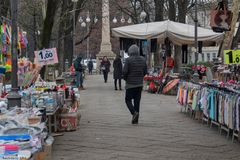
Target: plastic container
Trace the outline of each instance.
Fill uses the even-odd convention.
[[[4,152],[4,156],[17,156],[18,155],[19,147],[20,146],[9,144],[3,144],[5,145],[0,145],[0,147],[4,147],[5,151]]]

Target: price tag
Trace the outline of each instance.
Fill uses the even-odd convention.
[[[53,52],[52,54],[51,50],[43,50],[39,52],[38,55],[39,61],[48,61],[53,59]]]
[[[240,50],[224,50],[224,63],[227,64],[240,64]]]
[[[50,49],[46,49],[38,51],[35,51],[35,62],[42,66],[45,65],[55,64],[58,63],[58,58],[56,48],[52,48]]]

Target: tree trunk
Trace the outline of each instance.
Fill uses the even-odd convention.
[[[178,21],[181,23],[186,23],[186,19],[187,9],[189,2],[189,0],[177,0],[178,8]],[[182,65],[182,47],[180,46],[175,45],[174,61],[175,63],[174,68],[175,72],[179,72],[179,70]]]
[[[58,63],[59,72],[60,76],[61,74],[64,70],[65,65],[64,60],[64,43],[63,38],[64,40],[63,36],[65,35],[62,34],[64,29],[64,20],[61,18],[63,18],[63,17],[66,12],[66,7],[65,2],[66,2],[65,0],[61,0],[61,10],[60,19],[62,19],[60,22],[59,24],[58,33],[58,49],[57,47],[58,52],[59,64]]]
[[[220,53],[220,58],[221,56],[223,60],[223,51],[229,49],[231,49],[231,45],[233,40],[234,33],[235,31],[236,23],[238,19],[239,12],[240,6],[239,0],[233,0],[233,4],[232,7],[233,5],[232,9],[233,15],[231,26],[231,31],[227,32],[226,32],[223,44],[222,51]]]
[[[168,14],[169,20],[174,21],[176,20],[176,12],[175,1],[173,0],[169,0],[169,10]]]
[[[240,39],[240,24],[239,24],[235,37],[233,38],[232,47],[230,48],[234,49],[238,47],[238,43]],[[239,12],[238,18],[238,22],[240,22],[240,14]]]
[[[59,0],[48,0],[47,6],[46,17],[44,21],[43,31],[42,33],[41,42],[42,48],[48,48],[50,44],[51,34],[52,36],[52,30],[55,18],[56,11],[58,6]]]
[[[165,0],[154,0],[155,4],[155,21],[163,21],[164,4]],[[159,45],[160,43],[157,42],[157,49],[154,56],[154,62],[155,66],[160,66],[161,62],[162,64],[161,60],[162,60],[160,57],[161,52],[160,49],[161,49]]]
[[[72,64],[73,60],[73,39],[72,35],[73,27],[73,15],[71,14],[67,14],[65,18],[64,16],[64,20],[61,25],[59,32],[62,32],[63,41],[61,41],[65,44],[59,43],[62,44],[62,48],[63,47],[61,60],[62,60],[60,65],[64,67],[63,68],[65,67],[65,60],[68,59],[69,65],[69,66]],[[63,0],[62,9],[63,14],[66,13],[71,13],[69,12],[73,10],[73,5],[72,1],[68,0],[69,1]],[[80,7],[81,8],[83,8],[83,5],[87,2],[84,0],[79,0],[76,6],[75,21],[78,22],[79,15],[81,11]],[[76,25],[78,24],[76,23],[75,23]]]
[[[41,42],[41,48],[49,48],[50,44],[51,34],[52,36],[52,30],[55,18],[56,11],[58,6],[59,0],[48,0],[47,6],[46,17],[44,21],[43,29],[42,33]],[[47,67],[43,67],[40,73],[42,78],[44,79],[45,75],[45,71],[46,73],[48,72],[46,68]]]
[[[68,59],[69,65],[71,65],[73,61],[73,53],[72,55],[73,51],[73,46],[72,48],[73,44],[72,46],[73,42],[73,39],[71,35],[67,30],[65,33],[66,36],[64,38],[64,60]]]
[[[186,23],[186,18],[187,10],[189,2],[189,0],[177,0],[178,8],[178,21],[181,23]]]
[[[10,0],[1,0],[0,7],[0,16],[2,16],[7,17],[9,9],[10,9]]]
[[[163,21],[163,16],[164,2],[166,0],[154,0],[155,4],[155,21]]]

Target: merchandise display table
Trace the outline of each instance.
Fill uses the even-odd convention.
[[[49,134],[53,133],[52,132],[52,126],[55,133],[57,132],[57,115],[60,107],[58,107],[60,106],[56,107],[56,109],[52,112],[47,113],[48,123]]]

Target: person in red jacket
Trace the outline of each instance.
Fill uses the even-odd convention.
[[[171,71],[174,67],[174,59],[170,56],[169,55],[166,59],[165,65],[166,69],[166,73],[167,72]]]

